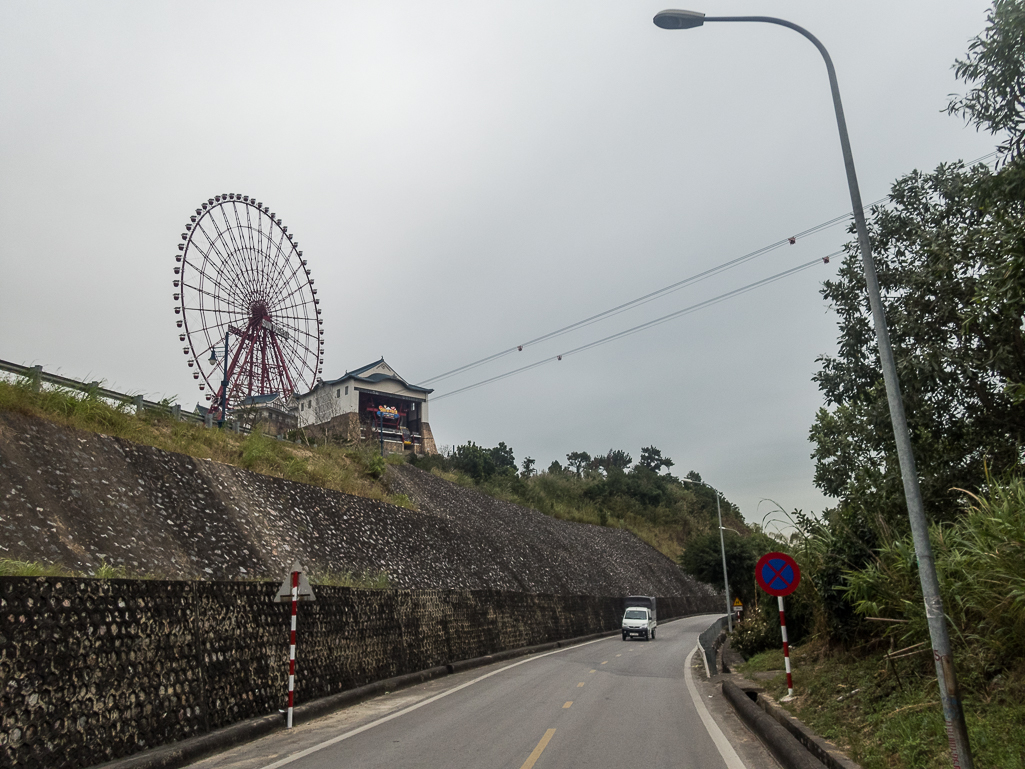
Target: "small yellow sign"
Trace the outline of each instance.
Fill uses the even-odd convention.
[[[742,607],[743,605],[740,598],[739,597],[735,597],[733,604],[734,607]]]

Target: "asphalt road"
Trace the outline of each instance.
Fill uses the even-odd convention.
[[[437,769],[463,766],[478,769],[559,769],[639,766],[647,768],[741,769],[774,765],[727,712],[708,701],[716,698],[713,686],[688,675],[687,663],[699,633],[710,624],[712,617],[692,617],[659,626],[656,641],[622,641],[618,636],[461,673],[371,700],[286,732],[281,732],[192,765],[197,769],[339,769],[343,767]]]

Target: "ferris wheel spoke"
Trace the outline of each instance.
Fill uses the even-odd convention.
[[[292,350],[295,350],[299,357],[312,356],[319,357],[316,351],[306,344],[298,340],[298,337],[291,337],[286,342],[285,348]],[[276,340],[280,341],[280,337],[275,337]]]
[[[234,201],[230,204],[235,223],[234,227],[228,220],[226,209],[222,209],[222,215],[225,221],[226,228],[236,252],[239,256],[239,260],[242,265],[246,275],[252,277],[253,268],[252,248],[245,242],[244,231],[238,212],[238,202]]]
[[[246,262],[254,293],[261,296],[266,293],[266,278],[260,264],[264,262],[269,257],[262,238],[262,230],[259,237],[254,240],[251,226],[249,226],[246,233],[248,245]],[[247,208],[247,223],[251,222],[250,214]],[[262,218],[262,212],[258,212],[258,219]],[[238,221],[241,227],[241,220]]]
[[[224,231],[231,246],[230,251],[236,254],[240,253],[242,250],[236,238],[236,233],[228,218],[227,209],[228,203],[222,203],[217,209],[222,221],[224,225]]]
[[[235,325],[242,320],[240,316],[235,323],[224,323],[216,322],[202,325],[193,330],[197,333],[202,332],[207,334],[208,341],[212,342],[204,349],[209,349],[223,343],[223,338],[227,330],[227,326],[231,325]],[[219,332],[214,336],[210,336],[208,333],[212,331]]]
[[[287,305],[279,306],[274,309],[278,317],[291,319],[296,321],[307,320],[314,320],[317,314],[315,311],[317,307],[311,300],[301,300]]]
[[[238,261],[229,252],[225,253],[218,245],[223,242],[223,236],[218,232],[218,238],[212,238],[200,224],[196,225],[208,241],[209,250],[205,252],[200,248],[200,253],[204,255],[205,264],[209,266],[211,280],[214,274],[218,277],[217,287],[241,299],[241,287],[239,281],[230,279],[239,274],[241,266]],[[212,219],[211,223],[216,231],[217,223]],[[213,259],[210,254],[216,254],[217,260]],[[207,271],[202,269],[201,274],[206,275]]]
[[[211,268],[215,269],[224,282],[235,296],[240,304],[248,304],[246,294],[247,282],[247,267],[244,256],[237,247],[228,249],[228,245],[235,246],[228,243],[228,231],[221,232],[215,219],[211,221],[218,234],[218,242],[224,245],[224,248],[216,248],[217,253],[220,258],[219,262],[211,262]]]
[[[187,287],[198,294],[221,302],[226,305],[230,306],[230,303],[226,302],[223,297],[218,295],[207,289],[196,285],[188,284],[188,285],[183,282],[182,287],[183,289]],[[221,283],[214,282],[216,287],[223,287]]]
[[[282,279],[279,284],[279,293],[284,291],[289,287],[294,285],[300,290],[305,286],[310,286],[310,279],[308,273],[305,269],[301,259],[296,251],[297,256],[296,263],[290,274],[286,274],[282,270]],[[304,270],[305,283],[299,275],[300,270]]]
[[[285,232],[281,231],[277,242],[273,244],[275,255],[273,263],[273,267],[276,272],[274,284],[280,285],[280,281],[284,276],[282,265],[286,263],[289,254],[284,247],[284,242],[286,238]],[[271,299],[276,292],[270,289],[268,298]],[[289,240],[289,247],[292,245]]]
[[[293,284],[291,283],[281,286],[274,298],[274,306],[278,306],[298,295],[301,296],[304,292],[304,290],[309,288],[308,284],[304,285],[297,281]],[[311,288],[310,301],[313,297]]]

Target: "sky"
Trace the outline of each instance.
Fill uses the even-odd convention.
[[[358,2],[71,2],[6,0],[0,14],[0,359],[156,398],[171,397],[190,409],[202,399],[183,356],[174,314],[173,259],[190,213],[217,193],[247,194],[270,206],[299,241],[319,290],[324,323],[324,378],[336,378],[383,356],[406,381],[434,386],[429,418],[438,445],[505,443],[542,468],[574,451],[661,449],[678,476],[694,470],[740,508],[748,522],[776,526],[777,508],[818,513],[833,503],[814,488],[809,429],[823,400],[813,380],[818,356],[835,353],[836,318],[819,293],[839,263],[820,261],[847,242],[846,220],[637,307],[442,380],[434,378],[804,232],[851,210],[825,68],[815,47],[791,30],[768,24],[713,24],[689,31],[664,31],[651,22],[666,0]],[[997,142],[944,112],[950,94],[964,92],[951,67],[984,26],[988,3],[978,0],[710,1],[696,9],[711,15],[776,15],[804,26],[827,46],[836,68],[864,201],[877,201],[903,173],[988,154]],[[569,351],[805,264],[810,268],[631,335],[446,398],[447,393]]]

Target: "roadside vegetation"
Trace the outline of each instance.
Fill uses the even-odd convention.
[[[1025,223],[1025,119],[1020,96],[1025,90],[1025,0],[995,0],[986,27],[953,69],[970,91],[950,102],[948,112],[1001,138],[996,167],[947,163],[930,173],[915,171],[895,181],[888,202],[871,210],[869,226],[930,528],[930,536],[976,766],[1025,769],[1025,560]],[[817,517],[794,511],[786,516],[792,535],[772,545],[796,558],[804,573],[799,589],[785,600],[797,698],[783,706],[846,750],[866,768],[950,766],[950,757],[914,549],[856,243],[851,243],[836,280],[826,282],[822,293],[838,313],[838,354],[821,358],[817,380],[826,400],[811,429],[818,486],[839,503]],[[776,599],[757,596],[730,642],[749,659],[741,673],[783,669]],[[777,699],[786,693],[782,672],[766,684]],[[730,573],[740,589],[753,580],[753,569]]]
[[[559,519],[625,529],[674,560],[681,556],[692,540],[713,537],[718,551],[716,491],[702,483],[700,475],[692,471],[681,479],[667,472],[675,463],[654,446],[642,448],[637,464],[625,450],[615,449],[593,456],[583,451],[569,452],[565,466],[556,460],[545,470],[537,472],[534,460],[528,457],[518,467],[513,450],[504,443],[490,449],[470,442],[442,455],[415,457],[409,460],[416,466],[463,486],[477,489],[490,496],[535,509]],[[744,533],[751,531],[737,508],[726,500],[721,500],[723,524]]]

